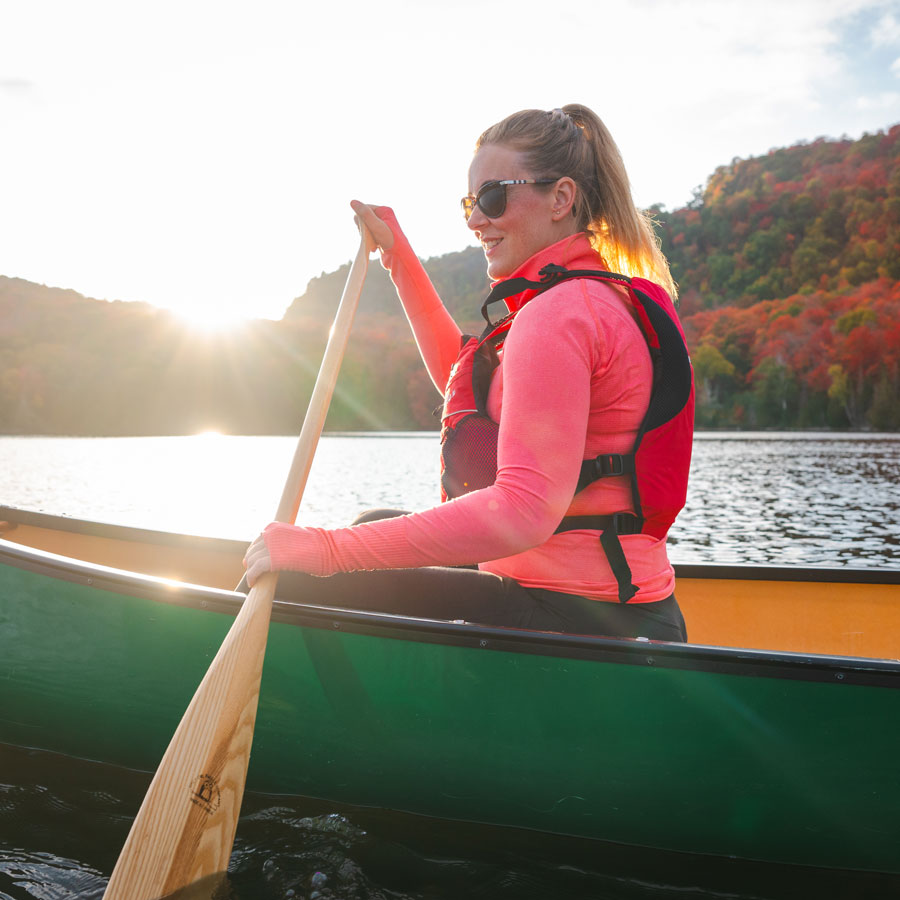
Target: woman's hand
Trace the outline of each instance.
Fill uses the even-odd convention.
[[[268,525],[262,534],[255,539],[246,552],[244,559],[248,583],[251,587],[265,573],[288,570],[318,575],[332,574],[336,569],[328,569],[327,553],[325,549],[324,529],[273,522]]]
[[[248,585],[252,587],[259,577],[268,572],[272,572],[272,561],[262,533],[251,544],[245,554],[243,561],[246,572]]]
[[[394,236],[392,230],[378,215],[375,207],[353,200],[351,206],[355,213],[355,220],[362,223],[366,228],[368,237],[367,248],[370,253],[376,250],[389,251],[394,245]]]

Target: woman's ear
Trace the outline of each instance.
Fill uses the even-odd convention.
[[[572,178],[565,176],[557,181],[553,189],[553,217],[555,221],[561,221],[567,216],[571,215],[577,189],[576,185]]]

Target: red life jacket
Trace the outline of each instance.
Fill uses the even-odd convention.
[[[633,511],[591,516],[566,516],[555,532],[591,528],[600,531],[600,540],[618,584],[620,602],[627,602],[637,593],[618,535],[644,533],[663,539],[685,503],[693,437],[694,397],[693,374],[685,338],[672,302],[664,290],[650,281],[597,270],[569,270],[552,264],[540,269],[541,281],[518,278],[498,283],[481,308],[488,325],[480,337],[463,335],[460,353],[452,369],[445,392],[441,436],[441,479],[442,501],[494,484],[497,472],[498,424],[489,418],[486,407],[491,376],[499,361],[497,352],[518,309],[494,324],[486,311],[490,304],[525,291],[534,292],[528,300],[563,281],[574,278],[588,278],[625,285],[652,357],[653,379],[650,401],[630,454],[603,454],[583,461],[576,493],[602,477],[630,475]]]

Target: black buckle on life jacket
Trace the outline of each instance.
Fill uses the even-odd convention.
[[[642,522],[639,517],[631,513],[616,513],[611,515],[612,522],[612,526],[611,530],[618,535],[632,535],[641,533]]]
[[[539,280],[541,284],[548,285],[553,285],[559,281],[565,279],[561,277],[567,275],[569,271],[567,268],[553,263],[549,263],[540,269],[539,274]]]
[[[625,471],[624,458],[619,454],[605,454],[595,458],[594,463],[596,475],[598,478],[622,475]]]
[[[600,454],[595,458],[583,460],[576,489],[576,494],[596,481],[602,478],[634,474],[635,468],[634,453],[630,454]]]
[[[634,458],[633,454],[603,454],[596,457],[593,461],[593,465],[595,478],[611,477],[627,474],[632,474],[634,471]]]

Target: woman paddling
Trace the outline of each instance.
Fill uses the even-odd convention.
[[[469,193],[462,202],[466,223],[483,245],[493,289],[484,313],[489,323],[480,339],[461,335],[388,207],[352,206],[369,231],[396,286],[430,376],[445,398],[442,426],[442,492],[446,501],[424,512],[374,511],[347,528],[329,529],[272,524],[249,547],[245,561],[250,585],[266,570],[283,571],[278,594],[311,603],[531,629],[683,641],[687,634],[674,594],[674,574],[666,552],[666,532],[685,501],[693,420],[693,385],[686,347],[669,297],[676,290],[647,218],[634,205],[620,154],[602,121],[588,108],[575,104],[547,112],[529,109],[512,115],[481,134],[469,172]],[[499,298],[505,301],[501,322],[489,320]]]

